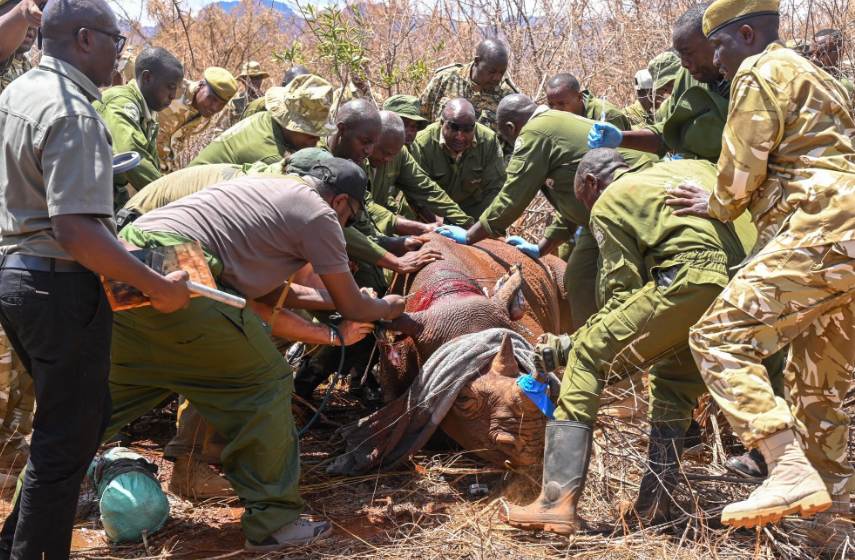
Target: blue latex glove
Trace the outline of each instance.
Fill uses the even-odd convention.
[[[516,381],[528,398],[534,402],[543,413],[549,418],[554,420],[554,412],[555,408],[549,397],[548,391],[549,387],[547,383],[540,383],[533,378],[534,374],[529,374],[518,377]]]
[[[466,237],[467,230],[460,227],[451,225],[444,225],[434,230],[434,232],[451,239],[455,241],[456,243],[465,245],[467,244]]]
[[[534,259],[539,259],[540,256],[539,246],[528,242],[523,238],[519,236],[512,236],[506,239],[506,243],[516,247],[519,250],[528,256]]]
[[[618,128],[613,125],[608,123],[598,122],[593,127],[588,136],[588,144],[591,149],[602,148],[617,148],[621,143],[623,138],[623,134]]]

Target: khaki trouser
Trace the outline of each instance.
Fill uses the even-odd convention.
[[[33,382],[11,345],[1,327],[0,330],[0,454],[26,446],[26,436],[30,435],[33,430],[32,425],[35,399]]]
[[[690,333],[690,343],[695,359],[709,389],[737,434],[747,446],[755,446],[757,441],[783,429],[795,427],[800,436],[806,455],[825,481],[832,495],[855,489],[851,485],[853,470],[847,460],[850,419],[841,406],[851,384],[855,357],[855,307],[852,296],[855,285],[855,243],[796,249],[783,249],[773,240],[762,252],[739,272]],[[788,344],[790,348],[785,371],[788,399],[776,398],[761,360]]]

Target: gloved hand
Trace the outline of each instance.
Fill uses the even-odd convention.
[[[569,353],[572,348],[572,342],[569,335],[565,334],[558,336],[547,333],[538,337],[538,343],[535,347],[533,361],[537,372],[543,374],[555,371],[561,367],[566,366],[569,358]]]
[[[591,149],[602,148],[617,148],[621,143],[623,139],[623,134],[618,128],[613,125],[608,123],[599,122],[595,123],[588,136],[588,144]]]
[[[540,253],[538,245],[528,242],[523,238],[519,236],[511,236],[505,240],[506,243],[516,247],[519,250],[528,256],[534,259],[540,259]]]
[[[450,225],[444,225],[435,229],[434,232],[451,239],[455,241],[456,243],[465,245],[467,244],[466,237],[467,231],[461,227]]]

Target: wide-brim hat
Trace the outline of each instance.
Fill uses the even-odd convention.
[[[336,128],[329,118],[333,99],[333,89],[329,82],[318,76],[309,74],[298,76],[285,87],[272,87],[265,93],[265,104],[273,119],[285,129],[314,136],[325,137],[334,132]]]
[[[653,88],[657,90],[661,89],[668,84],[674,81],[682,67],[680,59],[676,54],[670,51],[666,51],[657,56],[649,62],[648,69],[653,81]]]
[[[383,110],[393,112],[404,118],[418,122],[420,129],[424,128],[429,124],[428,120],[423,117],[421,113],[421,107],[418,98],[410,95],[395,95],[388,98],[384,103]]]
[[[715,160],[719,158],[722,147],[722,136],[728,113],[728,100],[700,86],[696,86],[686,90],[676,103],[674,111],[664,124],[663,137],[670,148],[681,154],[692,154],[704,159]]]
[[[251,61],[243,65],[242,71],[238,77],[242,78],[251,77],[249,78],[256,77],[269,78],[269,74],[262,70],[259,63],[254,61]]]

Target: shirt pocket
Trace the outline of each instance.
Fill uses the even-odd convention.
[[[477,201],[481,201],[484,197],[483,192],[482,178],[483,172],[483,167],[479,166],[470,169],[465,172],[462,183],[462,191],[465,198],[471,198]]]

